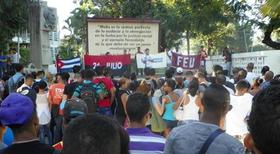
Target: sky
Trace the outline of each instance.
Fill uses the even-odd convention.
[[[57,8],[58,23],[59,27],[60,34],[60,38],[64,38],[62,37],[67,34],[67,31],[62,29],[63,26],[66,25],[64,21],[70,16],[70,12],[76,8],[78,6],[73,2],[76,0],[46,0],[48,4],[49,7],[52,7]]]

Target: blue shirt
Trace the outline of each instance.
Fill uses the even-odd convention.
[[[4,65],[7,61],[7,56],[0,56],[0,66],[4,66]]]
[[[14,136],[12,131],[9,127],[5,127],[7,128],[5,133],[4,134],[3,139],[3,143],[7,145],[12,145],[12,144],[14,140]]]
[[[13,89],[13,85],[16,84],[19,79],[23,76],[22,73],[18,72],[17,72],[11,77],[10,77],[8,81],[9,93],[15,92],[17,89]]]
[[[197,154],[200,150],[205,142],[212,133],[219,128],[217,125],[196,121],[188,121],[188,122],[184,124],[173,129],[170,134],[167,140],[164,153],[167,154]],[[208,149],[206,153],[209,154],[244,154],[244,149],[242,144],[236,139],[229,135],[225,133],[222,133],[212,142]]]
[[[166,139],[161,136],[154,134],[147,128],[146,127],[144,128],[127,128],[127,131],[129,135],[130,139],[129,150],[130,148],[130,154],[143,154],[147,153],[154,154],[162,154],[164,149]]]

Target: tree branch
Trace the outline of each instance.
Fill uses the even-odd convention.
[[[273,48],[274,49],[280,50],[280,42],[273,41],[271,38],[271,34],[273,31],[274,30],[278,28],[279,28],[280,25],[276,23],[278,22],[274,20],[278,20],[276,19],[271,19],[267,28],[266,27],[266,31],[264,33],[264,40],[263,38],[262,43],[266,44],[268,46]]]

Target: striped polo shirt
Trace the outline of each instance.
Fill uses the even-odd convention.
[[[130,152],[132,154],[163,154],[165,143],[166,139],[161,136],[157,135],[153,133],[147,128],[127,128],[127,131],[129,135],[130,139],[130,146],[129,144]]]

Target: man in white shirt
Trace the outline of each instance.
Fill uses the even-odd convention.
[[[227,116],[226,117],[226,132],[231,135],[239,139],[243,139],[248,132],[247,126],[247,122],[246,121],[251,109],[253,96],[249,94],[250,84],[245,80],[241,80],[237,83],[236,88],[237,91],[235,96],[231,96],[231,100],[232,110],[228,112]]]
[[[34,80],[33,76],[30,74],[28,75],[26,75],[24,79],[24,83],[16,90],[16,92],[21,93],[23,90],[24,89],[26,88],[31,89],[33,84]]]
[[[145,54],[143,58],[142,57],[142,61],[145,65],[145,68],[152,68],[152,64],[153,60],[151,56],[149,54],[149,49],[147,49],[149,48],[145,49]]]
[[[216,84],[218,84],[224,86],[230,94],[230,95],[234,95],[234,90],[230,88],[225,85],[226,81],[226,77],[222,74],[218,74],[216,77],[216,81],[215,79]]]
[[[247,74],[246,79],[250,84],[251,86],[253,84],[253,80],[258,77],[254,72],[253,74],[254,64],[252,63],[248,63],[247,68]]]

